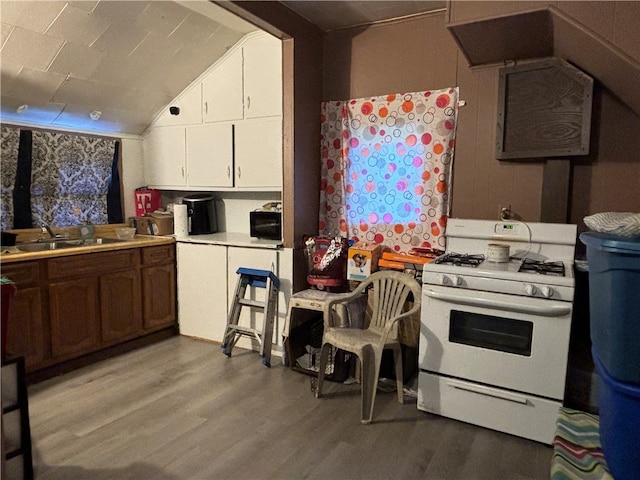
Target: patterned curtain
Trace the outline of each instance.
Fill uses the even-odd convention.
[[[14,212],[14,208],[13,195],[16,178],[18,158],[20,135],[19,129],[6,126],[2,126],[0,134],[1,142],[0,167],[1,171],[0,202],[0,228],[3,230],[13,228]]]
[[[398,94],[344,101],[323,102],[321,109],[321,189],[319,230],[322,235],[346,237],[353,240],[383,244],[398,252],[405,252],[414,247],[445,249],[444,232],[450,209],[450,191],[458,108],[458,87],[432,91]]]
[[[111,174],[116,141],[106,139],[42,131],[34,131],[32,149],[31,206],[32,217],[37,224],[43,223],[59,226],[73,226],[85,221],[94,224],[108,224],[107,209],[107,196]]]

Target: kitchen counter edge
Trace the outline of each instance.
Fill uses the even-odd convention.
[[[221,232],[212,234],[193,235],[182,237],[176,237],[176,242],[181,243],[206,244],[227,246],[236,247],[259,248],[266,249],[283,249],[283,242],[280,240],[271,240],[254,238],[246,234],[234,232]]]
[[[39,252],[8,252],[7,249],[12,247],[4,247],[0,256],[0,263],[5,264],[17,262],[76,255],[136,248],[171,244],[175,243],[175,238],[168,236],[158,236],[136,235],[133,239],[115,243],[110,243],[97,245],[73,247]]]

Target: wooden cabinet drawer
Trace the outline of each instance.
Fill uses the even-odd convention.
[[[50,259],[48,262],[48,279],[58,279],[81,275],[82,276],[88,275],[92,276],[103,273],[107,273],[115,270],[122,269],[131,268],[135,266],[137,249],[130,249],[126,250],[112,251],[101,253],[95,253]]]
[[[36,261],[31,262],[17,263],[2,265],[2,274],[14,282],[18,286],[25,286],[38,283],[40,274],[40,262]]]
[[[175,256],[175,252],[174,245],[161,245],[163,246],[147,247],[142,249],[142,263],[144,266],[165,263],[169,263],[174,261]]]

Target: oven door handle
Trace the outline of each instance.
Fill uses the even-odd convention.
[[[446,302],[472,306],[482,307],[520,313],[531,314],[548,317],[559,317],[571,314],[571,306],[557,305],[534,306],[515,303],[503,302],[495,300],[475,297],[467,297],[437,292],[427,289],[423,289],[423,295]]]
[[[455,389],[466,391],[509,401],[526,405],[528,401],[526,397],[509,392],[501,391],[478,385],[469,385],[456,382],[452,380],[447,381],[447,385]]]

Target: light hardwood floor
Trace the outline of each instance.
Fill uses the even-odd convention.
[[[327,382],[324,398],[315,399],[310,389],[310,377],[291,371],[275,358],[271,369],[262,366],[257,353],[235,348],[231,359],[222,354],[218,345],[183,337],[176,337],[29,387],[30,414],[36,479],[92,480],[233,479],[548,479],[552,449],[541,444],[418,411],[415,399],[406,396],[404,406],[396,402],[395,393],[378,393],[373,424],[360,425],[359,386]]]

